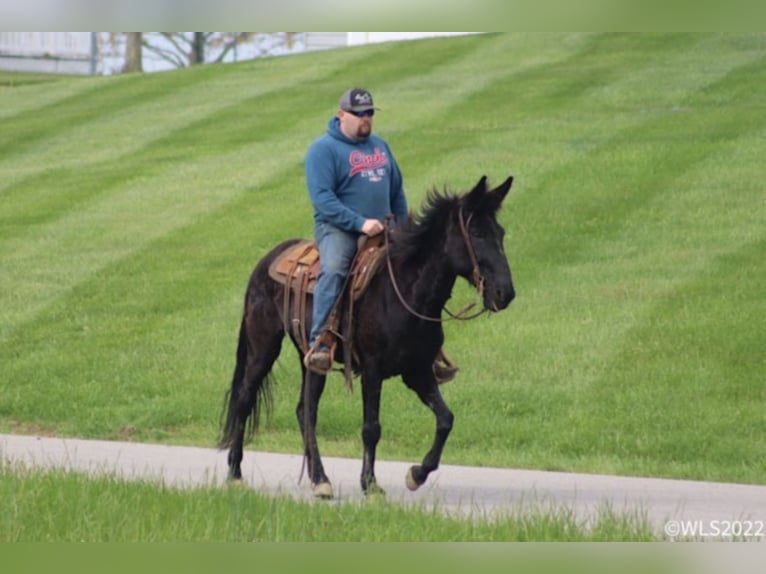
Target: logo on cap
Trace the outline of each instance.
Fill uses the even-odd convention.
[[[354,105],[372,105],[372,99],[369,93],[359,91],[361,92],[356,92],[352,93],[352,98],[354,102]]]
[[[376,109],[373,104],[373,99],[370,93],[366,90],[359,88],[353,88],[345,91],[340,100],[340,109],[347,111],[363,111],[372,109]]]

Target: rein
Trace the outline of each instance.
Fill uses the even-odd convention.
[[[457,313],[452,313],[445,305],[444,310],[450,317],[445,319],[423,315],[412,308],[405,300],[398,286],[391,261],[389,245],[390,225],[390,215],[386,220],[386,224],[384,228],[387,266],[392,285],[399,300],[409,313],[422,320],[434,322],[443,322],[450,319],[457,320],[471,320],[485,313],[488,309],[483,309],[471,315],[465,315],[469,310],[474,307],[476,303],[471,303]],[[472,272],[473,283],[481,300],[484,290],[484,279],[481,274],[475,252],[469,236],[468,229],[473,214],[469,215],[468,220],[464,219],[461,206],[458,213],[460,229],[467,251],[473,267]]]

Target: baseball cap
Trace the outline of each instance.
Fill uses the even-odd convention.
[[[372,96],[367,90],[360,88],[351,88],[341,95],[339,106],[341,110],[348,111],[358,112],[375,109],[379,109],[374,106]]]

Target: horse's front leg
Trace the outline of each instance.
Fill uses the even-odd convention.
[[[361,487],[363,492],[368,495],[373,494],[385,494],[383,490],[377,483],[374,470],[376,453],[376,448],[381,436],[381,426],[379,420],[382,380],[376,376],[362,376],[363,418],[362,437],[363,445],[363,463],[361,477]]]
[[[454,415],[443,400],[437,383],[430,369],[424,374],[403,376],[405,384],[413,390],[424,404],[429,407],[436,417],[436,430],[433,444],[420,465],[411,466],[406,477],[406,485],[412,491],[416,490],[425,483],[429,474],[438,468],[444,446],[453,427]]]
[[[316,427],[318,416],[318,405],[326,383],[326,376],[307,372],[303,367],[303,380],[300,399],[296,408],[296,414],[303,439],[308,472],[311,482],[314,495],[319,498],[328,499],[334,498],[331,484],[325,473],[319,452],[316,434]]]

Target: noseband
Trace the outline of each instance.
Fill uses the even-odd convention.
[[[473,283],[480,299],[483,298],[485,280],[481,274],[477,258],[470,237],[468,230],[473,213],[466,220],[463,215],[462,205],[458,213],[459,227],[470,259],[473,267],[472,272]],[[387,267],[394,290],[399,300],[408,312],[420,319],[433,322],[443,322],[447,320],[440,317],[430,317],[422,314],[413,309],[405,300],[398,286],[394,273],[390,255],[389,242],[391,216],[387,216],[384,229]],[[478,317],[488,310],[485,308],[471,315],[466,315],[477,303],[471,303],[456,313],[452,313],[445,305],[444,310],[453,320],[468,320]]]

